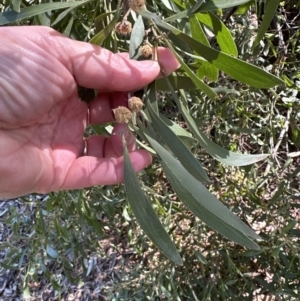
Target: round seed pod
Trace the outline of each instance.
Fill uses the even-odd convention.
[[[144,104],[140,98],[134,96],[128,99],[128,106],[131,111],[136,112],[137,112],[141,111]]]
[[[113,109],[113,114],[114,112],[115,119],[117,123],[127,123],[131,120],[132,116],[132,115],[131,111],[127,108],[122,106],[117,107],[119,108]]]
[[[153,48],[148,44],[146,44],[141,47],[140,48],[141,55],[146,58],[150,57],[152,54],[152,52]]]
[[[119,22],[115,25],[115,29],[116,33],[121,34],[127,35],[127,34],[131,33],[132,29],[132,24],[128,21],[121,21],[123,22]]]

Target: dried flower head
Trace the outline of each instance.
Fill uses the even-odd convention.
[[[137,12],[142,11],[146,9],[145,0],[128,0],[129,6],[133,11]]]
[[[140,48],[140,52],[143,57],[147,58],[151,56],[152,55],[153,47],[152,47],[148,44],[146,44],[141,47]]]
[[[132,115],[131,111],[127,108],[122,106],[117,107],[119,108],[113,109],[113,114],[114,112],[115,119],[117,123],[126,123],[131,120],[132,116]]]
[[[131,33],[132,29],[132,24],[128,21],[121,21],[123,22],[119,22],[115,25],[115,29],[116,33],[121,34],[127,35],[127,34]]]
[[[136,97],[132,96],[134,97],[129,98],[128,101],[128,105],[129,109],[133,111],[134,112],[139,112],[141,111],[144,104],[140,98]]]

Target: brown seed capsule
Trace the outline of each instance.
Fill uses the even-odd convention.
[[[131,111],[127,108],[122,106],[117,107],[119,108],[113,109],[113,114],[114,112],[115,119],[117,123],[126,123],[131,120],[132,116],[132,115]]]
[[[141,99],[137,97],[134,97],[134,96],[128,99],[128,105],[129,109],[133,111],[133,112],[137,112],[141,111],[144,104],[143,103]]]
[[[146,58],[150,57],[152,54],[152,52],[153,48],[148,44],[146,44],[141,47],[140,48],[141,55]]]
[[[132,24],[128,21],[121,21],[123,22],[119,22],[115,25],[115,29],[116,33],[121,34],[127,35],[127,34],[131,33],[132,29]]]
[[[128,0],[129,5],[132,10],[136,12],[142,11],[146,9],[145,0]]]

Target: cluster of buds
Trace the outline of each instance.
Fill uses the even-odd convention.
[[[122,34],[126,35],[131,33],[132,29],[132,25],[129,21],[123,20],[122,22],[118,22],[115,26],[115,29],[116,33],[121,34]]]
[[[151,56],[153,51],[153,47],[149,44],[144,44],[144,45],[140,47],[140,52],[141,56],[147,58]]]
[[[132,120],[132,121],[135,120],[135,117],[137,113],[141,111],[144,104],[140,98],[134,96],[128,99],[128,108],[123,106],[119,106],[118,108],[114,109],[113,110],[114,115],[117,123],[127,123]]]

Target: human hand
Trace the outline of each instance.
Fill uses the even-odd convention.
[[[101,136],[91,136],[86,140],[87,154],[83,156],[85,144],[83,136],[87,123],[88,110],[90,124],[113,122],[112,108],[126,104],[126,94],[121,92],[138,90],[154,80],[160,73],[159,63],[152,61],[144,61],[140,62],[129,60],[127,54],[114,54],[102,48],[86,43],[71,40],[51,29],[44,27],[2,27],[0,31],[1,40],[0,53],[0,198],[11,198],[34,192],[39,193],[46,193],[57,190],[76,189],[97,185],[109,185],[123,182],[123,155],[121,135]],[[151,163],[151,155],[144,150],[137,150],[134,137],[126,126],[122,125],[115,126],[114,133],[122,130],[125,134],[131,161],[136,172],[141,170]],[[160,48],[159,53],[160,64],[166,73],[170,73],[180,66],[168,49]],[[88,88],[98,89],[98,94],[88,107],[86,103],[80,100],[77,91],[78,85]]]

